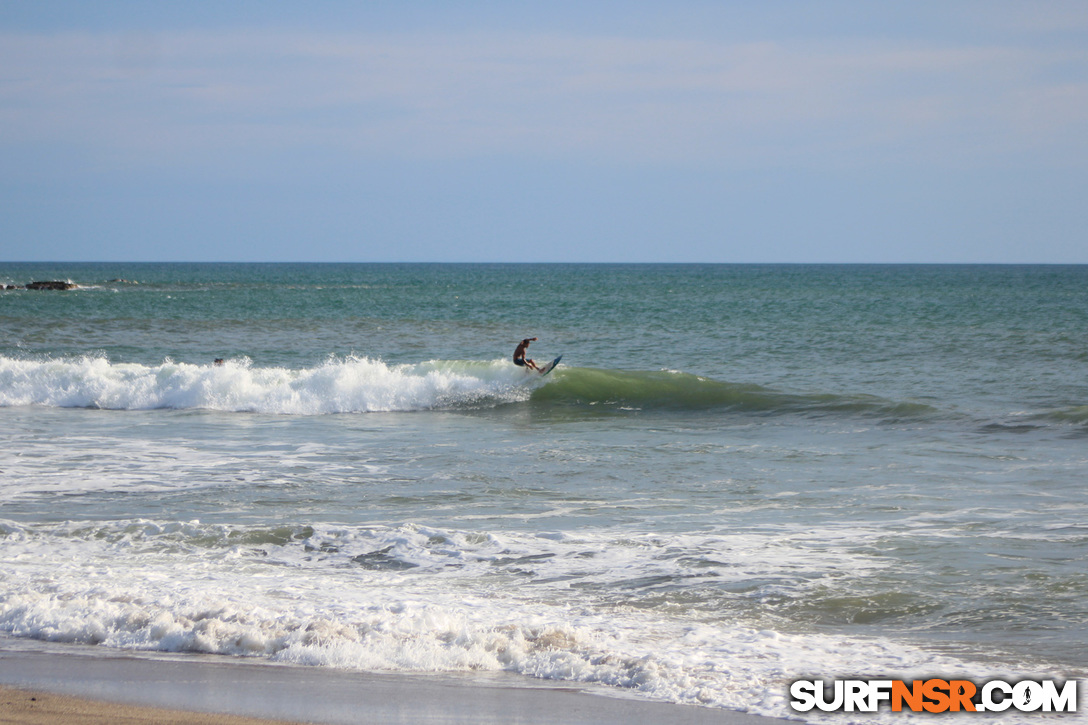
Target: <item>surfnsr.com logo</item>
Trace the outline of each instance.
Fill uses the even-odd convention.
[[[994,679],[978,685],[970,679],[932,679],[906,681],[886,679],[838,679],[826,683],[819,679],[794,681],[790,687],[791,705],[796,712],[809,712],[815,708],[822,711],[876,712],[884,705],[894,712],[904,711],[937,713],[950,712],[1001,712],[1011,708],[1021,712],[1077,712],[1077,681],[1039,680],[1010,681]]]

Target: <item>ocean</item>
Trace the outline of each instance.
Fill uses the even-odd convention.
[[[80,285],[71,291],[0,291],[0,637],[154,652],[197,652],[310,667],[423,672],[502,671],[529,678],[604,685],[621,695],[821,721],[789,709],[789,683],[804,677],[1085,678],[1088,662],[1088,266],[241,264],[0,264],[0,285],[61,278]],[[511,353],[525,336],[538,364],[563,354],[561,366],[545,378],[512,365]],[[856,721],[897,723],[904,715],[885,711]],[[1038,719],[1008,711],[1001,722]]]

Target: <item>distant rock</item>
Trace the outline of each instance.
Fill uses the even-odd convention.
[[[25,288],[29,290],[70,290],[78,287],[77,284],[65,281],[36,281],[27,284]]]

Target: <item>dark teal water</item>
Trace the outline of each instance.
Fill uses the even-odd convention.
[[[3,265],[0,283],[69,278],[81,287],[67,292],[0,291],[0,630],[12,636],[162,650],[194,650],[326,666],[405,669],[505,669],[531,676],[601,682],[663,699],[785,715],[785,684],[803,675],[1047,673],[1082,677],[1088,661],[1088,505],[1088,268],[1025,266],[374,265]],[[528,335],[538,362],[563,354],[563,365],[545,379],[510,364],[514,344]]]

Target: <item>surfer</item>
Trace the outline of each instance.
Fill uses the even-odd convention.
[[[541,370],[532,359],[525,359],[526,350],[530,343],[537,340],[537,337],[523,339],[517,347],[513,355],[513,361],[515,365],[520,366],[539,371]]]

